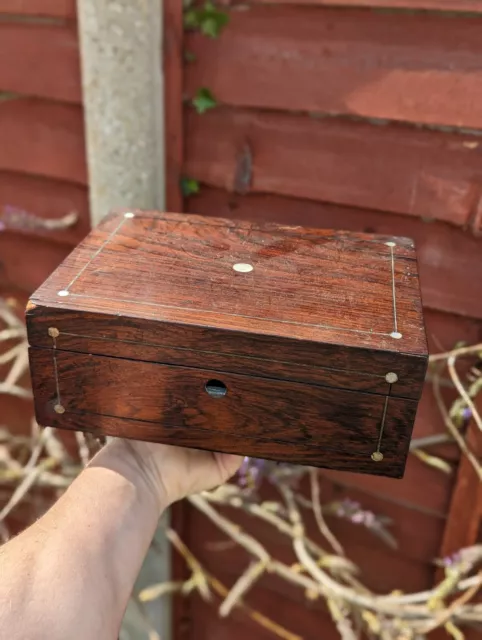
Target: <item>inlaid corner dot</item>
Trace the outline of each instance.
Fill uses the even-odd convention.
[[[131,212],[128,212],[124,214],[124,217],[127,218],[134,218],[135,214]]]
[[[393,339],[397,339],[397,340],[402,338],[402,334],[399,332],[393,331],[390,335]]]
[[[48,330],[49,337],[56,338],[58,337],[60,333],[58,329],[54,327],[50,327]]]
[[[58,404],[56,406],[55,404],[54,410],[57,414],[61,414],[65,413],[65,409],[62,405]]]
[[[385,378],[387,383],[392,384],[396,383],[398,380],[398,376],[397,374],[393,372],[390,372],[386,374]]]
[[[392,241],[385,242],[386,246],[391,247],[395,247],[396,245],[396,243]]]
[[[376,451],[371,454],[372,461],[379,462],[383,461],[384,457],[382,453],[378,451]]]
[[[237,263],[233,265],[233,270],[240,273],[247,273],[252,272],[254,268],[252,264],[246,263]]]
[[[69,292],[66,290],[61,290],[57,292],[57,294],[58,296],[63,297],[69,296]]]

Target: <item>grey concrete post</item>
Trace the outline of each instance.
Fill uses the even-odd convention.
[[[164,108],[162,73],[162,10],[161,0],[77,0],[83,91],[83,97],[92,225],[96,225],[110,209],[130,207],[164,209],[165,196],[164,141]],[[159,553],[150,552],[139,577],[136,589],[170,579],[170,549],[162,531],[169,518],[166,514],[156,537]],[[162,640],[171,640],[170,601],[154,601],[148,608],[148,614]],[[128,607],[121,636],[123,640],[148,640],[138,619],[139,614],[134,607]]]
[[[96,223],[112,208],[121,207],[164,208],[164,148],[161,46],[161,0],[77,0],[81,53],[82,75],[92,222]]]

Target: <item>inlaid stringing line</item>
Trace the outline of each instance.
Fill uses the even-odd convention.
[[[393,312],[394,318],[394,331],[391,333],[368,331],[357,329],[343,328],[331,325],[303,323],[286,320],[276,320],[277,323],[288,324],[298,326],[316,327],[322,329],[347,332],[368,335],[402,338],[398,333],[398,328],[395,289],[395,277],[393,243],[386,242],[390,249],[391,265],[392,289]],[[90,265],[95,258],[99,256],[102,251],[118,232],[127,218],[132,218],[135,214],[125,214],[123,218],[97,251],[93,254],[89,260],[76,275],[64,290],[60,291],[59,295],[69,295],[69,290]],[[177,310],[194,311],[200,313],[212,313],[212,311],[203,309],[195,308],[180,307],[173,305],[168,305],[144,301],[142,304],[160,308],[168,308]],[[139,301],[130,299],[108,298],[99,296],[76,294],[70,294],[71,296],[79,298],[89,298],[95,300],[104,300],[114,302],[119,302],[135,304]],[[266,320],[266,318],[261,318],[240,314],[234,314],[224,313],[223,315],[247,319]]]
[[[382,418],[376,451],[380,454],[380,450],[383,436],[386,418],[388,406],[389,396],[388,394],[385,398],[384,408],[383,411]]]
[[[81,269],[64,290],[68,291],[78,279],[85,271],[88,268],[95,258],[97,258],[107,245],[113,238],[117,234],[127,218],[123,217],[115,229],[111,233],[103,243],[96,251]]]
[[[110,342],[129,344],[158,348],[165,348],[177,351],[193,351],[193,348],[175,346],[164,344],[144,342],[140,342],[132,340],[123,340],[96,336],[71,333],[62,331],[62,335],[66,336]],[[381,378],[385,379],[386,375],[375,374],[356,371],[352,371],[348,369],[341,369],[330,367],[322,367],[300,363],[296,363],[297,367],[314,369],[315,368],[319,370],[347,373],[356,373],[356,375],[364,376],[370,378]],[[223,353],[207,350],[196,349],[196,353],[200,353],[210,355],[218,355],[254,360],[258,360],[265,361],[265,359],[257,356],[245,356],[238,354]],[[292,362],[269,359],[270,361],[278,364],[293,365]]]
[[[269,321],[279,324],[287,324],[297,326],[302,326],[362,334],[366,335],[390,337],[392,334],[386,333],[355,329],[343,328],[329,325],[305,323],[278,319],[275,320],[241,314],[235,314],[223,312],[222,316],[236,317],[250,320]],[[180,307],[173,305],[162,304],[142,301],[142,305],[184,311],[190,311],[198,313],[215,313],[214,311],[204,309],[185,307]],[[118,302],[134,304],[138,304],[140,300],[113,298],[109,298],[102,296],[96,296],[84,294],[70,294],[74,298],[85,298],[93,300],[99,300],[119,303]]]
[[[390,246],[391,258],[391,266],[392,288],[393,311],[394,329],[394,333],[398,333],[397,309],[396,302],[396,297],[395,274],[395,262],[393,246]]]
[[[55,380],[57,399],[57,405],[61,405],[60,391],[58,373],[58,368],[56,358],[56,351],[57,347],[56,342],[56,338],[54,337],[52,338],[53,342],[53,363]]]

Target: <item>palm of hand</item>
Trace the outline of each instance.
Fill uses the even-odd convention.
[[[224,483],[239,469],[243,458],[235,455],[203,451],[186,448],[143,442],[130,442],[141,465],[158,487],[158,491],[164,493],[168,504],[177,501],[189,495],[211,489]]]

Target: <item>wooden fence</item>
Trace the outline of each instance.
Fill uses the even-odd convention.
[[[170,200],[173,208],[180,208],[179,180],[187,177],[199,192],[185,200],[185,209],[199,213],[412,236],[417,243],[430,351],[448,350],[461,340],[472,343],[481,339],[482,304],[473,287],[482,277],[482,132],[481,99],[482,1],[405,0],[283,1],[222,4],[230,20],[218,38],[208,38],[198,29],[183,33],[176,1],[170,0],[167,11],[166,64],[169,132],[173,140],[169,155]],[[350,522],[330,522],[351,557],[360,566],[370,587],[381,592],[429,588],[435,579],[434,558],[477,540],[479,519],[477,483],[463,464],[458,475],[445,475],[411,457],[404,481],[383,480],[343,473],[324,472],[323,499],[348,497],[393,519],[392,530],[400,545],[395,552]],[[306,639],[338,637],[316,606],[269,576],[258,585],[247,601]],[[183,513],[189,545],[207,569],[230,585],[248,561],[240,550],[212,551],[219,537],[197,512]],[[194,599],[188,616],[184,610],[184,638],[270,637],[250,620],[220,621],[211,608]],[[414,435],[418,439],[444,430],[443,423],[431,387],[426,385]],[[202,114],[195,111],[190,101],[207,88],[216,106]],[[459,452],[444,446],[437,453],[456,464]],[[183,122],[176,117],[183,103]],[[447,390],[446,403],[454,396]],[[270,542],[278,550],[280,540]]]
[[[482,0],[316,0],[220,5],[230,18],[220,37],[212,40],[195,31],[184,32],[181,0],[165,0],[164,58],[167,111],[167,173],[170,209],[209,214],[407,235],[417,242],[430,347],[432,351],[446,350],[462,339],[471,344],[482,339],[482,301],[476,290],[482,274],[482,110],[482,38]],[[2,0],[0,10],[0,209],[10,211],[0,226],[0,296],[16,296],[21,304],[87,232],[89,224],[77,29],[74,0]],[[330,523],[372,588],[384,592],[397,588],[406,590],[430,587],[435,577],[433,558],[477,538],[476,515],[477,491],[467,496],[464,511],[454,511],[468,476],[462,464],[458,474],[444,475],[412,457],[403,482],[326,471],[322,486],[324,500],[347,497],[359,501],[363,507],[391,517],[399,549],[391,549],[352,522],[334,521]],[[269,576],[261,581],[247,601],[306,639],[338,637],[322,608]],[[194,597],[176,605],[175,630],[177,640],[273,637],[239,611],[226,621],[218,618],[215,610]],[[222,540],[200,514],[185,506],[176,511],[178,531],[206,567],[229,586],[249,561],[242,553],[218,544]],[[414,437],[422,437],[444,430],[431,388],[426,386]],[[72,228],[49,232],[22,223],[20,213],[57,219],[72,211],[78,212],[78,223]],[[2,421],[24,429],[31,411],[22,400],[2,401]],[[188,100],[204,87],[215,97],[217,107],[198,115]],[[183,200],[178,189],[183,177],[198,181],[200,192]],[[437,452],[456,465],[459,452],[446,446]],[[271,548],[288,557],[279,539],[271,539]]]

